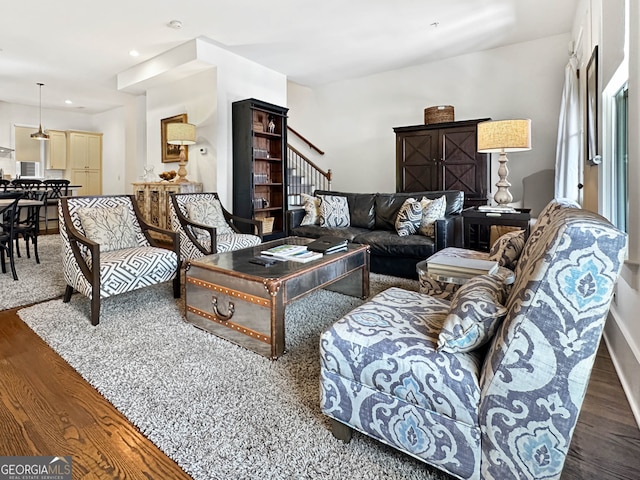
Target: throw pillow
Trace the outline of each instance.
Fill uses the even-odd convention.
[[[100,245],[101,252],[137,247],[138,243],[136,237],[136,229],[129,211],[125,204],[117,207],[88,207],[80,208],[76,210],[86,237]]]
[[[405,236],[415,234],[418,230],[420,226],[424,209],[433,201],[424,197],[419,201],[413,198],[408,198],[403,204],[398,212],[395,222],[395,227],[399,236]]]
[[[453,297],[448,315],[445,320],[438,338],[438,350],[452,353],[461,352],[470,352],[487,343],[493,336],[500,323],[507,314],[507,310],[503,305],[506,299],[506,287],[500,277],[489,275],[480,275],[472,278],[460,287]]]
[[[316,197],[306,194],[302,193],[301,196],[303,200],[304,204],[304,209],[306,213],[300,225],[320,225],[320,198]]]
[[[343,196],[325,195],[320,195],[320,225],[323,227],[350,227],[350,217],[347,198]]]
[[[186,204],[186,207],[188,218],[194,222],[209,226],[216,228],[216,235],[230,235],[236,233],[228,224],[224,216],[219,200],[215,199],[213,200],[203,200],[190,202]],[[208,237],[207,233],[203,234]]]
[[[489,255],[489,260],[497,261],[499,265],[509,269],[514,270],[516,266],[525,244],[525,230],[516,230],[500,236],[492,246]]]
[[[414,198],[409,198],[405,200],[396,217],[395,226],[397,232],[399,236],[406,236],[414,234],[418,230],[422,216],[422,204]]]
[[[436,220],[444,217],[446,210],[446,197],[444,195],[440,197],[429,202],[429,203],[423,210],[422,216],[419,229],[419,233],[424,236],[433,237],[435,236],[435,224]]]

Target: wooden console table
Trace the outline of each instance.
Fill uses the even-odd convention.
[[[169,207],[170,193],[199,193],[203,191],[202,183],[194,182],[185,182],[181,183],[167,182],[135,182],[133,184],[135,197],[146,222],[165,229],[171,230],[170,212]]]

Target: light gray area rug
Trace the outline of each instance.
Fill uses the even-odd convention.
[[[61,249],[61,241],[58,234],[40,235],[38,239],[38,248],[40,264],[36,263],[32,245],[31,247],[31,258],[27,258],[23,240],[20,239],[21,258],[16,256],[15,262],[18,281],[13,280],[11,273],[9,262],[6,261],[7,273],[0,273],[0,310],[4,310],[47,300],[63,295],[66,286],[62,270]]]
[[[76,294],[68,305],[56,300],[19,310],[19,316],[154,443],[195,479],[444,479],[449,477],[408,456],[356,432],[350,444],[345,444],[333,437],[319,406],[319,334],[329,325],[363,301],[322,289],[288,306],[286,320],[287,353],[274,362],[185,323],[181,314],[183,306],[173,299],[170,285],[164,284],[104,300],[100,325],[90,326],[88,300]],[[417,290],[417,282],[372,274],[372,294],[394,285]]]

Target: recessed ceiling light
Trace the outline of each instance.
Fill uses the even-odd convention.
[[[137,57],[141,54],[136,50],[134,49],[129,51],[129,55],[133,57]]]
[[[73,103],[71,100],[67,99],[64,103],[69,105]]]
[[[436,28],[439,26],[440,22],[436,21],[430,24],[431,27]]]
[[[178,20],[172,20],[167,24],[170,28],[178,30],[182,28],[182,22]]]

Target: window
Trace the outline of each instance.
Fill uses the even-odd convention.
[[[614,110],[613,114],[612,177],[613,182],[612,189],[612,223],[620,229],[626,232],[628,231],[628,200],[629,196],[628,187],[628,86],[624,85],[615,95],[613,104]]]

